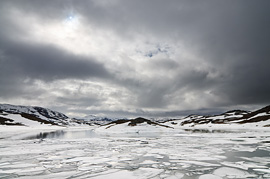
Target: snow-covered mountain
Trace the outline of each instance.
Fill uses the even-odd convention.
[[[229,125],[234,124],[238,126],[250,124],[253,126],[266,127],[270,127],[270,105],[258,110],[251,112],[250,111],[236,110],[229,111],[219,115],[206,116],[198,115],[190,115],[184,118],[180,119],[172,119],[174,120],[167,119],[162,122],[158,121],[150,120],[142,118],[138,118],[131,120],[124,118],[116,118],[102,117],[91,115],[83,119],[79,119],[71,118],[62,113],[45,108],[33,106],[20,106],[5,104],[0,104],[0,125],[17,125],[28,126],[51,125],[63,126],[86,125],[104,125],[103,129],[114,128],[119,125],[129,128],[133,126],[138,126],[132,124],[145,124],[145,126],[151,126],[176,128],[181,127],[193,127],[204,126],[202,127]]]
[[[252,111],[234,110],[223,113],[219,115],[210,115],[206,116],[200,115],[190,115],[184,118],[180,119],[168,119],[161,122],[157,121],[154,122],[150,120],[143,118],[139,118],[128,120],[117,120],[102,126],[95,130],[99,132],[120,133],[129,133],[154,132],[160,132],[171,131],[172,129],[176,129],[200,128],[212,130],[214,127],[219,129],[223,128],[230,129],[248,128],[250,129],[260,127],[267,128],[265,127],[270,127],[270,106],[267,106],[261,109],[251,112]]]
[[[182,119],[175,120],[171,120],[164,123],[170,123],[174,125],[187,126],[192,127],[201,125],[205,125],[228,124],[251,124],[263,127],[270,127],[270,105],[261,109],[251,112],[252,111],[235,110],[229,111],[219,115],[206,116],[198,115],[190,115]]]
[[[75,121],[64,114],[56,111],[51,110],[46,108],[31,106],[20,106],[5,104],[0,104],[0,124],[5,125],[11,125],[32,126],[36,126],[44,124],[45,125],[56,125],[60,126],[73,125],[80,123],[76,121]]]
[[[108,123],[120,119],[118,118],[113,118],[102,116],[89,115],[81,119],[74,118],[70,118],[64,114],[50,109],[34,106],[24,106],[5,104],[0,104],[0,125],[12,125],[29,126],[50,125],[67,126],[90,125],[103,125]]]
[[[173,129],[174,128],[157,122],[156,122],[140,117],[133,119],[126,120],[128,119],[122,119],[111,122],[100,127],[95,130],[97,132],[99,132],[104,133],[102,132],[108,133],[106,132],[113,133],[146,133],[159,132],[163,132],[169,129]]]
[[[84,117],[81,119],[77,119],[80,120],[84,121],[90,124],[97,125],[104,125],[117,120],[122,119],[126,119],[128,118],[116,117],[112,117],[101,115],[102,116],[92,115],[88,115]]]

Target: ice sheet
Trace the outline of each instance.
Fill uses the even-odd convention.
[[[168,178],[212,178],[244,178],[248,177],[255,178],[261,178],[269,175],[269,171],[270,159],[269,154],[270,148],[267,142],[270,137],[270,133],[257,131],[247,131],[212,133],[202,133],[180,130],[176,133],[165,132],[150,136],[141,134],[136,136],[131,136],[123,134],[117,135],[102,134],[94,137],[84,138],[66,137],[23,140],[17,136],[28,136],[40,132],[41,129],[16,128],[14,131],[2,131],[2,134],[8,133],[9,137],[0,139],[0,178],[58,178]],[[86,130],[86,128],[62,128],[62,130],[77,134],[77,131]],[[48,130],[44,128],[41,130]]]

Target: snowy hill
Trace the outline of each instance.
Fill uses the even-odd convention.
[[[233,125],[231,124],[240,125],[249,124],[250,126],[269,127],[270,127],[270,106],[267,106],[263,108],[262,109],[251,112],[250,111],[236,110],[229,111],[219,115],[206,116],[198,115],[190,115],[182,119],[177,120],[173,120],[165,122],[166,125],[171,124],[177,126],[177,125],[189,127],[202,126],[202,125],[206,126],[221,125]]]
[[[263,128],[268,130],[267,127],[270,127],[270,105],[259,110],[253,111],[254,112],[239,110],[234,110],[223,113],[219,115],[212,115],[207,116],[199,115],[190,115],[182,119],[169,119],[163,122],[152,121],[144,118],[139,118],[128,120],[118,120],[102,126],[96,129],[97,132],[114,133],[134,133],[157,132],[163,132],[175,130],[180,129],[184,129],[195,128],[193,129],[202,128],[208,130],[225,128],[226,129],[244,129]]]
[[[118,118],[112,118],[108,117],[100,116],[89,115],[82,119],[72,118],[70,118],[64,114],[50,109],[34,106],[22,106],[6,104],[0,104],[0,125],[6,125],[29,126],[50,125],[65,126],[92,125],[103,125],[113,121],[118,120]]]
[[[173,129],[173,127],[172,127],[158,123],[159,122],[154,122],[150,120],[140,117],[137,118],[128,120],[125,119],[117,120],[102,126],[96,129],[97,132],[101,132],[118,133],[142,133],[157,132],[161,132],[165,131],[169,129]]]
[[[138,118],[129,120],[125,118],[116,118],[102,117],[91,115],[84,119],[80,119],[70,118],[62,113],[45,108],[33,106],[20,106],[5,104],[0,104],[0,125],[10,125],[33,126],[47,125],[50,126],[52,125],[61,126],[102,125],[99,130],[115,131],[124,129],[129,130],[134,130],[138,129],[142,130],[142,125],[145,130],[150,130],[150,128],[161,129],[171,129],[195,127],[206,128],[217,126],[220,127],[265,127],[270,127],[270,106],[267,106],[261,109],[251,112],[250,111],[236,110],[229,111],[219,115],[206,116],[198,115],[190,115],[184,118],[180,119],[172,119],[174,120],[167,119],[162,122],[153,120],[149,120],[144,118]]]
[[[67,117],[65,114],[48,109],[40,107],[24,106],[18,106],[6,104],[0,104],[0,124],[5,125],[13,125],[30,126],[49,125],[59,125],[57,126],[73,125],[77,122]]]
[[[88,115],[82,118],[83,119],[79,119],[77,120],[85,121],[87,123],[94,125],[104,125],[117,120],[122,119],[126,119],[128,118],[117,117],[119,118],[115,117],[103,116],[92,115]]]

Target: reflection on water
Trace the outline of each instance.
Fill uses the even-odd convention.
[[[270,155],[269,151],[264,150],[260,149],[257,148],[256,150],[251,152],[247,151],[227,151],[225,154],[226,158],[227,156],[227,161],[235,162],[239,161],[239,158],[244,157],[248,158],[257,157],[270,157]]]
[[[237,133],[235,132],[239,133],[239,131],[227,130],[217,130],[213,129],[215,130],[201,129],[184,129],[184,131],[195,133]]]
[[[53,139],[53,138],[66,139],[72,139],[89,138],[105,136],[108,137],[121,137],[124,135],[120,134],[108,134],[110,135],[102,134],[102,135],[97,133],[93,130],[92,129],[90,130],[70,131],[64,130],[59,130],[51,132],[41,132],[35,135],[32,135],[24,138],[22,138],[26,140],[37,139],[44,139],[48,138]],[[234,133],[238,131],[218,130],[217,130],[197,129],[184,129],[184,134],[185,132],[198,133]],[[141,133],[137,132],[139,133],[125,133],[125,137],[137,138],[138,137],[159,137],[161,136],[161,133],[151,132],[145,132]],[[169,134],[162,134],[164,136],[171,135]]]
[[[43,139],[48,138],[53,139],[51,138],[68,139],[76,139],[85,138],[98,137],[99,135],[97,134],[92,130],[73,131],[71,131],[57,130],[59,131],[47,132],[41,132],[38,134],[24,138],[25,140],[38,139]]]
[[[40,132],[39,134],[33,135],[23,138],[25,140],[40,139],[44,139],[48,138],[53,139],[53,138],[64,139],[77,139],[84,138],[103,137],[123,137],[123,134],[108,134],[110,135],[104,134],[99,134],[97,133],[93,130],[89,130],[73,131],[57,130],[59,131],[47,132]],[[125,133],[124,137],[134,138],[143,137],[153,137],[155,138],[161,136],[161,134],[160,133],[156,133],[150,132],[149,133],[145,132],[143,133]]]

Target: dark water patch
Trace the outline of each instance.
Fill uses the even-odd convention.
[[[231,141],[240,142],[244,142],[246,140],[240,139],[230,139]]]
[[[263,141],[260,143],[270,143],[270,141]]]
[[[260,149],[256,149],[256,150],[252,152],[246,151],[229,151],[225,152],[225,156],[227,157],[227,161],[234,162],[238,162],[240,157],[244,157],[248,158],[255,157],[270,157],[270,152],[265,150]]]
[[[212,129],[214,130],[204,129],[185,129],[183,130],[187,132],[198,133],[239,133],[239,131],[227,130],[218,130]]]
[[[127,138],[142,138],[140,137],[155,138],[159,137],[162,135],[159,133],[148,132],[140,133],[125,133],[124,135],[122,134],[103,134],[97,133],[93,130],[92,129],[90,130],[70,131],[63,130],[59,130],[51,132],[41,132],[34,135],[30,135],[21,139],[25,140],[42,139],[78,139],[87,138],[106,137]],[[146,142],[142,142],[142,144],[147,144]]]
[[[57,130],[59,131],[47,132],[40,132],[39,134],[33,135],[23,138],[23,140],[41,139],[51,139],[55,138],[62,139],[73,139],[88,138],[99,137],[99,135],[92,130],[73,131],[71,131]]]

